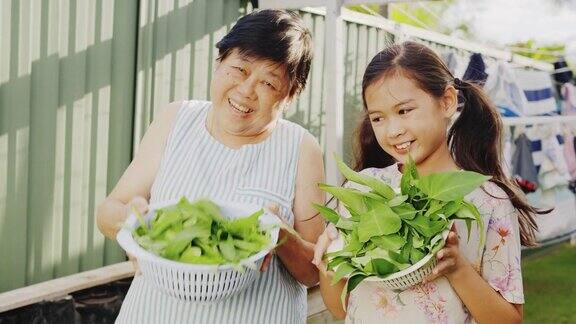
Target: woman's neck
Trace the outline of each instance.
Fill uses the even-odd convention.
[[[210,110],[207,117],[206,126],[209,133],[218,141],[224,145],[229,147],[233,149],[240,149],[243,145],[260,143],[268,138],[272,132],[274,126],[267,127],[260,132],[253,135],[231,134],[225,131],[219,123],[217,118],[214,118],[213,112],[214,111]]]

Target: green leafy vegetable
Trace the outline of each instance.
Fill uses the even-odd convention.
[[[238,265],[240,261],[258,253],[270,243],[270,234],[265,230],[260,228],[258,220],[264,211],[260,210],[247,217],[228,220],[222,215],[218,206],[209,200],[199,200],[191,203],[184,197],[175,205],[158,209],[148,225],[138,213],[139,226],[133,230],[133,236],[140,246],[149,251],[162,257],[176,261],[195,264],[229,264]]]
[[[484,243],[482,218],[474,205],[464,200],[465,196],[491,178],[474,172],[464,171],[437,173],[420,177],[411,157],[405,166],[400,184],[400,193],[396,192],[381,180],[353,171],[336,156],[337,165],[346,179],[367,187],[368,191],[320,184],[320,188],[334,196],[348,211],[351,217],[343,217],[336,210],[320,205],[314,205],[315,209],[327,220],[336,226],[344,240],[344,247],[339,251],[328,253],[328,269],[335,270],[334,283],[343,278],[349,278],[342,299],[365,278],[373,276],[384,278],[391,274],[409,267],[428,255],[432,255],[444,246],[443,234],[455,218],[466,221],[469,236],[471,221],[476,222],[481,236],[480,248]]]

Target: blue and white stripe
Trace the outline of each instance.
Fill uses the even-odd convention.
[[[151,190],[151,204],[186,196],[191,199],[208,198],[258,204],[264,206],[274,202],[280,206],[280,215],[288,224],[293,224],[292,204],[301,140],[305,132],[304,128],[285,120],[280,119],[272,134],[261,143],[245,145],[238,149],[232,149],[215,140],[206,130],[206,117],[212,103],[201,101],[190,101],[184,103],[178,114],[174,127],[169,137],[159,172]],[[135,278],[124,301],[116,323],[305,323],[307,310],[306,288],[296,281],[275,256],[268,270],[261,274],[249,288],[226,300],[217,303],[203,304],[181,301],[157,291],[140,276]]]

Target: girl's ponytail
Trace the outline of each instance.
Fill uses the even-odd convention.
[[[459,92],[463,104],[460,114],[448,133],[448,141],[451,153],[457,164],[463,169],[473,171],[492,176],[492,181],[498,185],[506,194],[519,213],[519,219],[521,243],[526,246],[535,245],[535,232],[538,228],[532,215],[548,213],[552,210],[541,210],[529,205],[524,195],[519,189],[518,186],[508,179],[502,168],[502,157],[501,148],[503,144],[501,136],[503,129],[503,124],[499,114],[483,90],[476,84],[455,79],[454,86]]]

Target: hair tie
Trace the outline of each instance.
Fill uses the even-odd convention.
[[[462,89],[463,83],[463,81],[458,78],[454,78],[454,82],[455,88],[459,90]]]

